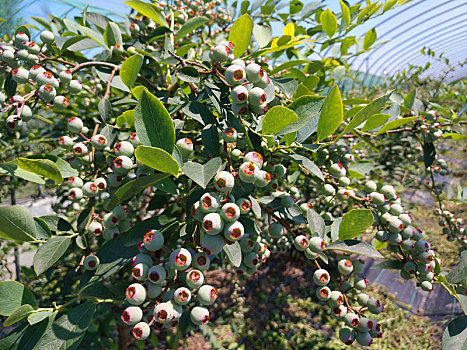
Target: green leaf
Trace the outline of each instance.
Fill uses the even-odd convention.
[[[185,22],[178,32],[176,34],[175,38],[175,42],[177,42],[182,39],[183,39],[189,34],[209,21],[209,19],[203,16],[199,16],[199,17],[190,18],[189,20]]]
[[[164,150],[160,148],[147,146],[138,146],[135,151],[135,156],[137,160],[146,165],[161,172],[171,174],[177,177],[179,170],[179,166],[176,160],[168,153]]]
[[[390,269],[401,270],[403,266],[403,263],[399,260],[386,260],[382,262],[371,267],[371,269]]]
[[[449,323],[443,335],[442,341],[443,349],[446,350],[467,350],[467,316],[465,315],[453,320]]]
[[[185,82],[192,83],[199,83],[200,81],[200,75],[198,71],[198,70],[193,67],[189,66],[184,66],[186,67],[182,67],[178,72],[177,70],[176,76],[181,80]]]
[[[370,209],[354,209],[344,214],[342,222],[339,228],[339,239],[343,240],[352,238],[356,237],[365,231],[367,227],[371,226],[374,221],[374,217]]]
[[[58,184],[64,181],[59,169],[56,164],[52,161],[47,159],[30,159],[21,157],[17,159],[18,163],[18,168],[40,175],[52,180]]]
[[[340,217],[333,221],[333,222],[331,226],[331,242],[337,241],[339,238],[339,228],[342,221],[342,217]]]
[[[69,311],[52,324],[47,330],[38,343],[34,348],[36,350],[64,349],[71,350],[76,350],[81,342],[96,310],[96,305],[91,302],[84,302]]]
[[[36,226],[36,237],[40,239],[44,239],[46,240],[50,238],[51,236],[51,231],[46,222],[43,220],[39,218],[35,217],[34,219]]]
[[[316,129],[318,120],[317,117],[322,106],[324,101],[324,97],[320,96],[301,96],[289,105],[286,107],[288,108],[296,113],[298,119],[290,124],[278,133],[280,135],[287,134],[292,132],[297,131],[299,135],[306,129],[313,129],[313,133]]]
[[[156,97],[144,89],[136,107],[134,116],[135,122],[135,128],[140,140],[143,145],[161,148],[171,154],[173,151],[175,144],[175,129],[171,118],[167,110],[157,97]]]
[[[310,209],[307,210],[307,219],[310,230],[312,234],[318,234],[319,237],[324,238],[325,234],[325,223],[322,217],[314,210],[310,208]]]
[[[262,123],[262,130],[263,134],[273,135],[278,133],[289,125],[297,120],[298,118],[297,114],[292,110],[288,108],[280,106],[275,106],[267,111]]]
[[[143,55],[135,54],[124,61],[121,66],[120,71],[120,76],[124,84],[130,89],[132,88],[137,78],[143,62]]]
[[[371,46],[377,39],[377,34],[375,28],[370,29],[365,35],[364,40],[364,50],[368,50]]]
[[[31,172],[18,168],[17,162],[16,160],[5,163],[0,163],[0,175],[7,175],[16,177],[32,182],[40,184],[45,184],[45,180],[41,177]]]
[[[336,17],[330,9],[326,9],[326,10],[322,12],[320,16],[320,20],[322,27],[325,32],[330,38],[336,33],[337,27],[337,21]]]
[[[149,175],[137,178],[130,181],[125,184],[118,189],[110,198],[106,206],[106,210],[110,210],[128,199],[133,197],[142,191],[146,188],[168,177],[170,174],[162,173],[158,173],[160,174]]]
[[[34,308],[32,306],[28,304],[24,304],[18,308],[7,318],[3,324],[4,327],[7,327],[26,317],[33,312],[34,312]]]
[[[50,239],[40,247],[35,254],[33,259],[34,263],[34,270],[38,276],[43,273],[57,262],[67,250],[71,242],[71,237],[61,236],[57,236]]]
[[[292,60],[279,65],[275,67],[268,73],[270,76],[281,71],[289,68],[294,67],[298,65],[303,65],[310,62],[307,60]]]
[[[344,129],[334,141],[335,142],[341,137],[348,132],[352,130],[364,122],[369,118],[383,109],[386,103],[389,99],[392,94],[392,91],[374,100],[356,113],[355,115]]]
[[[122,112],[122,114],[121,115],[117,117],[117,126],[120,127],[124,125],[125,123],[128,124],[129,127],[133,127],[134,125],[134,110],[129,110]]]
[[[163,26],[168,27],[170,27],[169,26],[164,16],[160,11],[160,10],[153,5],[137,0],[132,0],[123,2],[143,15],[153,20],[157,23]]]
[[[38,309],[40,310],[36,310],[32,313],[28,315],[28,323],[31,325],[33,325],[40,322],[46,318],[53,313],[53,310],[51,309],[45,310]]]
[[[13,205],[15,206],[0,207],[0,238],[18,241],[19,242],[27,242],[36,240],[36,229],[35,222],[29,210],[24,207],[17,205]]]
[[[325,98],[318,122],[317,135],[317,141],[320,141],[328,137],[334,133],[338,128],[341,124],[343,119],[343,106],[340,92],[338,86],[334,85],[330,90]]]
[[[235,57],[240,57],[249,47],[253,31],[254,23],[252,19],[248,14],[244,14],[235,21],[230,31],[229,36],[229,41],[234,44],[234,53],[233,51]]]
[[[296,154],[292,154],[289,156],[299,163],[313,174],[319,178],[320,180],[324,181],[324,175],[316,164],[308,158],[301,155]]]
[[[460,263],[453,268],[451,272],[450,272],[446,275],[446,279],[451,283],[459,283],[467,279],[467,251],[462,251],[460,259]]]
[[[253,33],[260,49],[268,45],[272,38],[272,30],[270,26],[266,24],[262,25],[260,25],[256,23],[254,23]]]
[[[17,309],[21,306],[27,304],[31,305],[33,308],[37,308],[37,303],[35,298],[31,291],[21,283],[14,281],[0,281],[0,315],[5,316],[10,316]]]
[[[467,140],[467,136],[465,135],[449,132],[451,133],[446,133],[441,136],[443,138],[445,138],[455,140]]]
[[[400,119],[393,120],[388,123],[381,128],[377,133],[376,135],[377,135],[381,134],[405,124],[415,120],[419,118],[415,116],[416,117],[407,117]]]
[[[409,109],[412,109],[414,105],[417,94],[417,92],[416,88],[413,88],[404,98],[404,106]]]
[[[367,119],[364,126],[364,127],[360,130],[364,132],[375,129],[385,124],[387,121],[391,116],[388,114],[375,114]]]
[[[220,169],[222,165],[222,159],[217,157],[210,160],[203,165],[192,161],[184,163],[183,170],[184,174],[204,189],[206,188],[209,182],[216,174]]]
[[[108,119],[110,118],[111,108],[111,104],[108,99],[101,99],[98,104],[98,108],[99,114],[100,117],[102,122],[107,123]]]
[[[347,5],[341,0],[340,0],[340,4],[342,15],[342,21],[345,22],[345,27],[349,26],[351,22],[350,10],[349,9]]]
[[[116,23],[112,22],[108,22],[104,32],[104,41],[108,47],[112,47],[116,45],[117,44],[122,44],[122,37],[119,26]]]
[[[242,261],[242,251],[239,243],[237,242],[232,243],[234,244],[228,244],[224,245],[223,249],[225,252],[229,260],[235,267],[239,267]]]
[[[433,143],[431,142],[427,142],[425,141],[423,145],[423,155],[425,168],[427,168],[431,166],[434,161],[436,157],[436,149]]]
[[[328,245],[324,250],[334,250],[343,251],[356,254],[365,256],[376,259],[380,259],[384,257],[371,245],[365,242],[351,239],[352,240],[347,240],[334,242]]]

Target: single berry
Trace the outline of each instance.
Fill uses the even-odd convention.
[[[93,255],[90,255],[86,257],[83,262],[83,265],[86,270],[96,270],[99,265],[99,259],[97,256]]]
[[[142,285],[138,283],[134,283],[129,286],[126,290],[126,299],[130,304],[135,305],[139,305],[143,303],[146,298],[146,290],[143,285]]]

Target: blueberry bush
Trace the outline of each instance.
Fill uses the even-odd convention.
[[[23,25],[1,43],[0,100],[2,109],[0,169],[1,197],[3,202],[16,190],[35,183],[54,198],[54,215],[33,217],[27,209],[15,204],[0,207],[0,235],[3,244],[26,245],[35,249],[33,269],[24,268],[24,285],[16,281],[0,281],[0,310],[5,326],[16,325],[0,342],[1,349],[25,349],[128,348],[128,344],[171,343],[189,333],[206,330],[213,315],[211,308],[219,296],[218,287],[209,278],[209,270],[233,271],[245,281],[254,279],[274,255],[296,254],[313,264],[313,298],[321,303],[320,309],[335,318],[336,334],[342,343],[367,346],[390,334],[374,317],[384,312],[384,303],[369,292],[363,271],[367,258],[380,259],[379,268],[398,270],[403,280],[412,280],[425,292],[438,283],[467,310],[467,284],[464,222],[446,209],[445,201],[453,199],[436,179],[450,174],[448,163],[440,156],[444,140],[464,140],[465,84],[454,85],[460,93],[450,96],[448,105],[444,105],[447,86],[439,86],[435,94],[426,93],[423,86],[411,86],[407,75],[375,89],[346,89],[340,84],[349,67],[348,59],[372,49],[378,37],[374,28],[359,38],[351,34],[354,28],[409,1],[394,0],[350,6],[346,0],[339,1],[341,13],[334,13],[319,1],[313,2],[263,0],[236,2],[178,0],[168,3],[125,0],[132,14],[120,23],[86,9],[73,20],[51,16],[47,19],[33,17],[38,26]],[[428,187],[439,205],[435,211],[447,239],[461,242],[458,266],[446,271],[437,248],[412,216],[402,195],[403,185]],[[442,339],[446,349],[460,349],[465,342],[466,315],[451,321]],[[283,34],[273,38],[272,21],[282,24]],[[461,188],[456,202],[466,203]],[[129,328],[135,339],[122,337]]]

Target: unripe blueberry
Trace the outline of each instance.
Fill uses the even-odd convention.
[[[20,84],[24,84],[28,82],[29,80],[29,71],[23,68],[16,68],[11,71],[11,73],[13,78],[16,82]]]
[[[162,285],[149,282],[148,281],[145,285],[147,290],[147,297],[151,299],[157,298],[162,292]]]
[[[403,230],[401,231],[401,235],[403,238],[404,239],[408,239],[412,238],[414,230],[412,227],[407,227]]]
[[[136,306],[131,306],[126,308],[123,312],[121,316],[122,321],[126,324],[130,325],[134,325],[141,321],[142,317],[143,317],[143,313],[140,307]]]
[[[359,320],[359,324],[357,328],[359,332],[367,332],[371,331],[373,327],[375,322],[372,320],[365,317],[361,317]]]
[[[132,262],[132,266],[134,266],[140,263],[142,263],[149,266],[152,266],[152,259],[148,254],[140,253],[133,257]]]
[[[226,127],[222,132],[222,137],[224,141],[228,143],[232,143],[236,141],[238,135],[236,130],[232,127]]]
[[[344,298],[341,292],[337,291],[332,291],[330,295],[329,302],[331,306],[337,307],[344,304]]]
[[[258,179],[259,173],[259,169],[256,163],[254,162],[245,162],[240,166],[239,171],[239,176],[240,180],[246,183],[253,183]]]
[[[272,180],[272,177],[270,173],[263,170],[259,170],[259,173],[258,178],[254,183],[255,186],[261,188],[263,188],[270,184]]]
[[[335,188],[330,184],[325,184],[323,187],[323,194],[326,196],[334,196],[336,192]]]
[[[208,309],[204,307],[196,306],[191,310],[190,314],[190,318],[192,322],[196,325],[208,324],[210,318]]]
[[[346,187],[350,185],[350,179],[348,177],[344,176],[342,178],[341,176],[338,180],[339,185],[343,187]]]
[[[202,221],[203,218],[205,213],[201,210],[200,206],[200,202],[198,201],[199,202],[195,202],[190,209],[190,213],[193,218],[198,221]]]
[[[261,81],[265,73],[261,66],[255,63],[252,63],[247,65],[245,69],[246,75],[247,80],[251,82],[252,83],[257,83]]]
[[[138,283],[134,283],[129,286],[126,290],[126,299],[130,304],[135,305],[139,305],[143,303],[145,301],[146,297],[146,290],[143,285],[142,285]]]
[[[359,319],[358,315],[352,312],[348,312],[344,317],[344,320],[346,324],[348,327],[357,328],[359,325]]]
[[[21,117],[20,117],[16,115],[10,115],[10,116],[6,118],[5,123],[6,121],[6,126],[9,130],[10,129],[18,130],[22,128],[23,121],[22,121]]]
[[[130,142],[126,141],[120,141],[116,143],[114,147],[114,150],[117,156],[121,156],[123,155],[129,157],[133,156],[134,152],[134,147]]]
[[[338,178],[339,178],[346,175],[346,170],[341,163],[333,163],[329,168],[329,170],[330,174]]]
[[[230,95],[233,103],[241,104],[247,102],[249,94],[248,89],[242,85],[238,85],[232,89]]]
[[[401,244],[403,241],[402,236],[398,233],[390,233],[388,236],[388,243],[392,245],[401,245]]]
[[[55,98],[56,94],[56,91],[54,87],[50,84],[45,84],[47,85],[42,85],[39,89],[39,94],[40,98],[47,102],[51,102]]]
[[[82,186],[83,194],[89,197],[95,197],[98,193],[98,189],[97,185],[93,182],[87,182]]]
[[[40,38],[43,43],[49,44],[53,43],[55,38],[53,33],[51,31],[45,30],[40,33]]]
[[[190,271],[186,274],[185,281],[188,287],[192,289],[196,289],[202,286],[204,282],[204,276],[200,270],[195,269]]]
[[[342,327],[339,331],[339,338],[343,343],[347,345],[351,345],[354,342],[355,338],[355,333],[353,329],[349,327]]]
[[[303,235],[298,235],[300,236],[295,237],[294,241],[294,245],[297,250],[304,251],[309,246],[309,242],[308,238]]]
[[[233,222],[237,220],[239,218],[240,214],[240,208],[234,203],[227,203],[222,206],[221,213],[221,215],[224,220],[228,222]]]
[[[225,79],[228,85],[235,86],[242,84],[245,80],[246,76],[245,69],[242,67],[238,65],[231,65],[226,69],[225,74]]]
[[[350,196],[350,191],[346,189],[339,189],[336,194],[336,198],[340,200],[341,201],[346,201]]]
[[[180,152],[183,156],[187,157],[192,154],[192,153],[194,149],[193,142],[188,138],[181,138],[183,139],[179,139],[176,143],[176,147],[177,146]]]
[[[412,216],[411,218],[410,214],[401,214],[400,216],[399,214],[399,218],[403,223],[405,227],[406,227],[412,223]]]
[[[228,47],[224,45],[217,45],[213,48],[212,55],[213,60],[220,62],[226,62],[231,52],[229,47]]]
[[[134,327],[132,332],[134,337],[139,340],[144,340],[148,338],[150,334],[150,329],[149,325],[145,322],[138,322]]]
[[[165,323],[170,321],[173,317],[172,308],[169,302],[164,302],[159,304],[154,308],[153,312],[154,314],[155,320],[161,323]]]
[[[242,157],[242,152],[238,149],[233,149],[230,151],[230,155],[232,159],[232,160],[236,160],[240,159],[241,155]]]
[[[367,346],[371,345],[373,340],[369,332],[357,332],[355,337],[358,343],[359,344],[363,346]]]
[[[191,264],[192,258],[191,254],[187,249],[183,248],[180,248],[176,249],[170,254],[169,261],[173,267],[177,270],[186,270]]]
[[[132,277],[138,281],[144,281],[148,278],[149,266],[145,264],[140,263],[136,265],[135,265],[132,270]]]
[[[116,228],[108,228],[103,231],[102,236],[106,242],[107,241],[110,240],[117,236],[119,233],[118,229]]]
[[[343,317],[348,313],[348,309],[347,307],[343,305],[338,305],[340,306],[336,306],[332,309],[333,315],[333,316],[339,319],[345,318]]]
[[[60,110],[64,110],[69,104],[69,100],[68,98],[64,96],[59,95],[54,98],[54,103],[53,101],[54,107],[55,107]]]
[[[193,257],[192,262],[194,268],[199,270],[204,271],[208,270],[210,265],[210,259],[208,255],[204,253],[198,252],[200,253],[196,253]]]
[[[23,32],[17,32],[15,36],[15,40],[16,46],[21,46],[23,42],[28,42],[29,40],[29,38],[27,34]]]
[[[243,257],[243,263],[248,267],[252,267],[256,266],[259,262],[259,255],[252,251],[248,253],[246,253]]]
[[[371,192],[369,195],[369,196],[371,199],[372,203],[373,203],[376,205],[380,205],[384,204],[386,200],[384,195],[378,192]]]
[[[400,220],[396,218],[392,218],[388,221],[387,225],[390,232],[394,233],[398,233],[404,229],[404,225],[401,220]]]
[[[146,233],[143,240],[144,244],[144,247],[149,251],[156,251],[160,249],[161,249],[164,244],[164,236],[159,231],[155,230],[150,230],[146,232]]]
[[[232,111],[235,115],[247,115],[249,111],[248,104],[246,103],[239,103],[241,104],[236,103],[232,103],[231,107]]]
[[[99,262],[100,262],[98,257],[94,255],[89,255],[87,256],[86,256],[83,262],[83,265],[86,270],[95,270],[99,266]]]
[[[214,254],[214,255],[218,254],[223,250],[224,244],[224,239],[223,235],[206,235],[208,234],[204,235],[201,241],[201,245],[203,249],[203,251],[210,255],[210,254]]]
[[[316,253],[311,250],[309,249],[311,248],[306,248],[304,252],[305,257],[310,260],[315,260],[320,257],[320,253]]]
[[[262,88],[258,87],[254,87],[249,91],[248,100],[249,104],[257,106],[261,105],[265,103],[266,103],[267,98],[266,93]]]
[[[331,293],[331,291],[328,286],[325,286],[318,288],[316,291],[317,298],[321,301],[325,301],[329,300]]]
[[[76,187],[77,188],[74,188],[70,189],[68,196],[70,200],[74,201],[78,201],[83,198],[83,192],[81,189]]]
[[[370,298],[368,294],[363,293],[359,293],[357,296],[357,301],[362,307],[367,306],[367,305],[369,298]]]
[[[279,165],[276,165],[274,171],[274,175],[275,175],[279,178],[283,178],[287,172],[287,170],[285,166],[281,164],[277,164]]]
[[[368,281],[364,278],[359,278],[354,282],[354,286],[357,290],[361,291],[367,288],[368,284]]]
[[[80,133],[83,127],[83,122],[80,118],[73,116],[68,119],[67,128],[70,132],[75,133]]]
[[[205,232],[209,235],[215,235],[219,233],[223,230],[224,226],[224,224],[223,220],[219,214],[217,213],[209,213],[204,216],[202,226]]]
[[[364,186],[364,191],[368,193],[375,192],[376,192],[377,188],[377,185],[375,181],[369,180],[371,181],[367,181]]]
[[[76,143],[73,147],[73,153],[78,157],[82,157],[89,152],[88,148],[82,143]]]
[[[321,238],[316,236],[309,238],[309,248],[312,252],[317,253],[321,253],[323,249],[327,246],[326,242]]]
[[[279,223],[271,223],[269,226],[268,231],[269,235],[273,238],[279,238],[283,236],[284,234],[284,226]]]
[[[220,206],[220,199],[218,195],[214,193],[204,193],[200,199],[200,204],[201,210],[205,212],[206,213],[216,212]]]
[[[381,187],[380,191],[386,198],[390,200],[391,199],[396,198],[396,192],[393,186],[389,185],[384,185],[386,186]]]
[[[427,251],[431,249],[431,245],[428,241],[424,240],[419,240],[415,243],[414,248],[415,250],[420,252],[423,251]]]
[[[30,41],[27,45],[26,49],[30,54],[37,55],[41,50],[39,46],[33,41]]]
[[[241,214],[246,214],[250,211],[251,207],[251,202],[249,199],[243,198],[241,198],[237,200],[236,203],[240,209]]]
[[[392,204],[389,210],[389,212],[391,215],[398,216],[402,214],[403,210],[402,206],[401,205],[396,203],[397,204]]]
[[[223,192],[228,192],[232,190],[235,184],[235,179],[233,175],[229,172],[225,171],[219,171],[214,178],[214,184],[217,190]]]
[[[105,136],[100,134],[95,134],[97,135],[92,136],[91,141],[92,146],[97,150],[103,150],[107,145],[107,140]]]
[[[82,84],[80,81],[76,80],[71,80],[69,83],[68,88],[69,92],[73,94],[79,93],[82,89]]]
[[[244,162],[253,162],[259,167],[257,168],[262,168],[263,164],[263,157],[260,153],[253,151],[252,152],[248,152],[244,157]]]
[[[94,222],[91,222],[87,229],[88,232],[94,234],[95,236],[99,236],[102,233],[103,229],[102,224],[96,221],[92,221]]]
[[[64,70],[59,73],[59,78],[61,83],[66,84],[70,83],[72,79],[72,73],[68,70]]]
[[[191,294],[190,290],[184,287],[181,287],[176,289],[174,295],[174,302],[180,305],[186,305],[191,299]]]
[[[118,156],[113,162],[113,170],[118,174],[124,175],[128,173],[133,167],[133,162],[129,157],[125,156]]]
[[[368,309],[371,313],[378,314],[382,312],[383,311],[383,307],[381,303],[377,300],[373,298],[369,298],[367,304]]]
[[[328,272],[324,269],[319,269],[315,271],[313,275],[313,280],[317,286],[324,286],[328,284],[330,280],[330,276]]]
[[[226,223],[226,224],[224,228],[224,235],[228,240],[232,241],[236,241],[242,238],[244,234],[244,228],[241,222],[237,221],[233,222]]]
[[[197,293],[197,297],[200,304],[205,305],[209,305],[213,304],[216,300],[218,296],[218,294],[217,289],[210,285],[204,285],[199,288],[199,289]]]
[[[108,213],[104,215],[103,219],[104,221],[104,225],[109,228],[110,227],[116,227],[119,221],[119,218],[112,213]]]
[[[147,273],[147,277],[149,281],[155,284],[161,284],[167,277],[167,272],[165,268],[163,266],[159,265],[154,265],[149,268],[149,269]]]
[[[268,105],[266,104],[268,103],[263,103],[259,105],[250,104],[249,107],[252,113],[259,115],[262,115],[266,113]]]

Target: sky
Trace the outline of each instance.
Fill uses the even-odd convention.
[[[375,26],[378,36],[377,43],[385,43],[371,52],[360,56],[352,60],[352,68],[378,75],[391,75],[407,67],[407,63],[422,64],[430,60],[422,56],[418,51],[425,46],[432,47],[436,53],[442,53],[453,62],[456,63],[467,58],[467,0],[412,0],[411,2],[388,12],[359,26],[352,34],[360,37]],[[125,14],[129,13],[129,9],[122,0],[24,0],[32,4],[24,10],[24,17],[35,16],[46,17],[47,13],[52,13],[61,17],[79,15],[81,10],[74,10],[70,12],[71,6],[62,3],[67,2],[83,7],[89,3],[89,10],[94,11],[93,6],[106,9],[114,13]],[[447,65],[433,62],[433,67],[425,75],[440,75]],[[324,2],[334,13],[340,13],[339,0],[328,0]],[[459,70],[450,78],[455,79],[462,76],[467,76],[467,66],[463,69]],[[274,36],[280,35],[282,28],[276,24],[272,24]],[[359,0],[348,0],[352,5],[362,1]],[[313,0],[301,0],[305,5]]]

